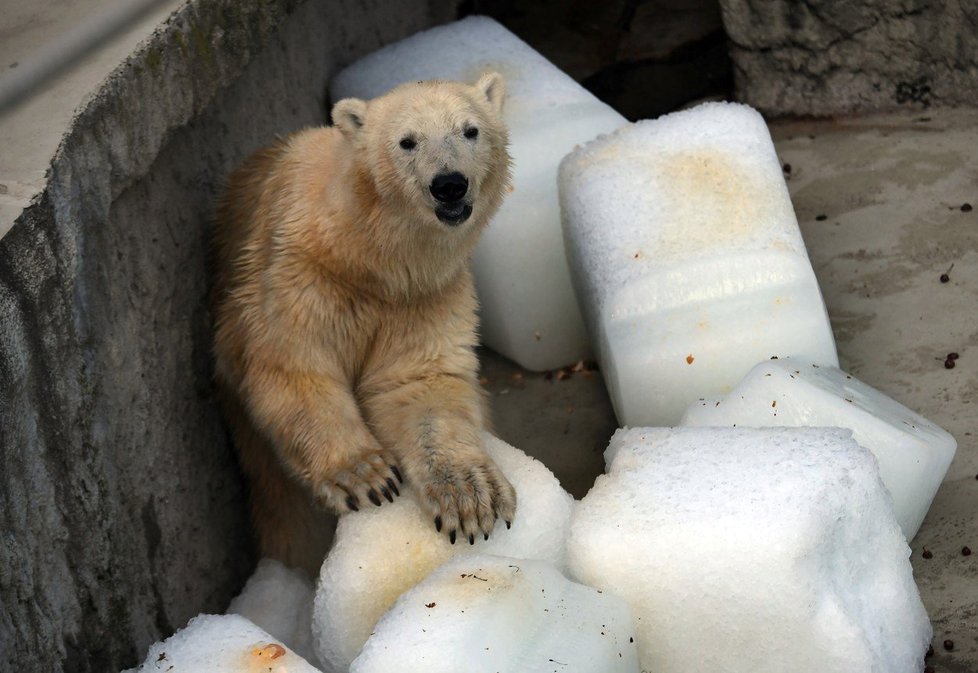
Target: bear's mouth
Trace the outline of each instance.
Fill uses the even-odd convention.
[[[456,226],[462,223],[468,219],[472,212],[472,206],[460,200],[455,202],[440,204],[435,208],[435,214],[441,222],[451,226]]]

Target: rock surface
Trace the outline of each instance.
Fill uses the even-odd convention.
[[[725,27],[729,37],[737,97],[768,115],[815,115],[822,116],[907,107],[973,105],[978,89],[978,7],[970,0],[950,0],[936,4],[923,0],[871,0],[855,3],[844,0],[720,0]]]
[[[113,671],[134,664],[147,648],[201,611],[220,611],[245,582],[253,563],[241,481],[212,393],[206,255],[209,210],[221,180],[246,155],[278,134],[323,121],[327,80],[339,67],[383,44],[451,17],[448,1],[420,0],[391,8],[347,2],[196,0],[183,6],[125,61],[79,110],[50,167],[47,187],[0,241],[0,659],[6,671]]]

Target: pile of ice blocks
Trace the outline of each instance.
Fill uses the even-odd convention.
[[[174,662],[191,671],[257,670],[373,673],[390,670],[539,672],[557,670],[635,673],[641,670],[755,672],[853,670],[880,673],[919,673],[932,632],[913,580],[908,549],[872,455],[839,428],[638,428],[616,433],[606,453],[607,471],[571,513],[570,500],[543,465],[499,441],[492,442],[492,452],[517,489],[522,508],[511,530],[497,529],[488,541],[451,546],[408,500],[346,517],[320,577],[309,628],[311,585],[276,564],[265,562],[232,606],[265,628],[238,616],[200,617],[170,639],[153,647],[140,671],[166,670]],[[294,651],[312,639],[319,654],[303,661]]]
[[[548,563],[558,571],[566,569],[565,548],[573,506],[573,499],[543,464],[490,435],[483,435],[487,451],[516,490],[519,505],[510,531],[501,520],[488,540],[481,540],[474,546],[464,543],[453,545],[433,527],[431,519],[424,514],[409,491],[392,504],[342,517],[337,528],[334,544],[321,570],[314,612],[315,647],[326,671],[346,671],[363,647],[377,623],[402,594],[452,558],[472,550],[503,557],[535,560]]]
[[[168,640],[154,646],[139,671],[167,670],[164,661],[181,663],[186,671],[260,670],[281,673],[319,670],[325,673],[392,671],[455,672],[463,661],[467,671],[550,671],[555,662],[570,662],[579,673],[639,673],[632,613],[623,598],[566,579],[566,548],[574,502],[544,465],[501,441],[485,435],[487,450],[516,489],[520,507],[509,531],[501,521],[488,540],[453,545],[435,530],[407,490],[395,503],[342,517],[332,548],[321,571],[314,599],[309,580],[273,561],[263,560],[242,594],[232,602],[228,617],[201,616]]]
[[[404,82],[429,79],[452,79],[472,83],[483,71],[494,70],[505,76],[507,95],[503,113],[510,135],[510,152],[513,158],[513,188],[476,249],[473,268],[480,301],[481,337],[486,345],[531,370],[551,369],[573,363],[590,356],[586,330],[573,291],[563,245],[557,194],[557,167],[562,157],[577,145],[626,124],[626,120],[498,23],[486,17],[471,17],[455,23],[434,28],[377,51],[346,68],[333,80],[330,93],[333,100],[349,97],[371,99]]]
[[[607,469],[584,499],[576,504],[545,466],[496,438],[485,436],[487,450],[516,488],[519,506],[511,531],[499,524],[488,541],[453,545],[436,532],[407,491],[395,504],[344,516],[317,582],[266,559],[224,617],[200,616],[173,637],[152,647],[140,670],[371,673],[375,671],[638,672],[864,671],[870,673],[919,673],[932,631],[912,577],[907,543],[919,526],[955,453],[955,440],[936,425],[839,369],[828,319],[764,120],[746,105],[710,104],[630,126],[498,24],[475,17],[409,38],[351,65],[334,83],[333,96],[372,97],[403,81],[429,77],[472,79],[483,69],[497,69],[507,77],[510,96],[507,110],[516,161],[515,191],[495,221],[475,261],[487,343],[532,369],[566,364],[587,353],[583,323],[571,293],[571,276],[619,419],[625,425],[701,427],[636,427],[616,433],[605,454]],[[561,244],[557,200],[557,181],[567,262]]]

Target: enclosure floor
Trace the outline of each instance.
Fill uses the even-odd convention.
[[[947,429],[958,441],[957,455],[923,525],[911,546],[915,576],[934,628],[934,655],[926,661],[938,672],[973,673],[978,670],[978,433],[975,422],[978,400],[978,126],[974,111],[931,111],[819,122],[781,122],[771,125],[780,159],[791,167],[787,183],[832,322],[843,368]],[[499,436],[542,460],[576,498],[584,495],[603,467],[602,452],[617,425],[599,372],[529,373],[494,353],[482,351],[482,382],[491,396],[494,422]],[[943,362],[950,351],[961,354],[954,369],[946,369]],[[939,279],[953,265],[948,284]],[[944,640],[953,640],[953,651],[944,650]],[[934,554],[929,560],[921,555],[925,548]],[[965,545],[977,552],[964,557]],[[962,212],[966,202],[976,209]]]

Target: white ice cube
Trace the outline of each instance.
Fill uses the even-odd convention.
[[[632,607],[642,669],[678,673],[763,673],[847,671],[866,673],[919,673],[932,631],[913,579],[907,546],[871,454],[856,444],[848,431],[835,428],[674,428],[618,430],[611,442],[611,466],[576,508],[567,552],[572,579],[621,595]]]
[[[410,492],[405,492],[392,504],[345,515],[339,521],[333,546],[322,567],[315,599],[313,622],[314,644],[321,663],[327,672],[344,673],[360,651],[378,620],[401,595],[455,555],[474,552],[546,561],[561,569],[565,567],[565,545],[574,501],[543,464],[494,437],[484,433],[486,450],[516,490],[518,500],[517,513],[510,529],[500,520],[488,541],[478,538],[472,547],[463,539],[452,546],[443,534],[436,532],[431,518],[424,514]]]
[[[560,171],[560,200],[568,255],[577,292],[618,419],[625,426],[675,426],[689,402],[730,390],[757,361],[773,356],[799,355],[823,364],[838,365],[834,341],[823,301],[801,236],[770,135],[761,115],[745,105],[709,102],[692,109],[631,125],[578,149],[563,161]]]
[[[561,231],[557,192],[557,168],[561,158],[577,144],[620,127],[627,121],[497,22],[486,17],[470,17],[458,22],[430,29],[368,55],[341,72],[330,85],[333,100],[349,97],[371,99],[404,82],[438,78],[472,82],[486,69],[504,74],[508,91],[503,116],[510,131],[510,151],[513,158],[513,188],[476,249],[473,266],[480,303],[482,340],[486,345],[531,370],[552,369],[590,356],[586,330],[572,289]]]
[[[143,664],[124,673],[170,672],[175,673],[319,673],[315,668],[268,633],[240,615],[199,615],[191,620],[186,627],[165,640],[152,645]]]
[[[277,560],[265,558],[261,560],[240,594],[231,601],[227,613],[241,615],[266,631],[281,643],[313,664],[317,663],[312,646],[311,622],[314,591],[313,583],[303,571],[287,567]]]
[[[850,429],[856,441],[876,456],[882,480],[892,496],[897,519],[907,540],[914,537],[954,457],[957,442],[949,433],[891,398],[835,367],[820,366],[808,361],[792,358],[765,361],[759,364],[722,400],[698,401],[689,406],[680,424],[690,426],[836,426]]]
[[[479,554],[451,560],[403,596],[381,619],[349,673],[457,673],[539,673],[570,670],[576,673],[639,673],[631,616],[627,604],[615,595],[569,581],[548,563]]]

